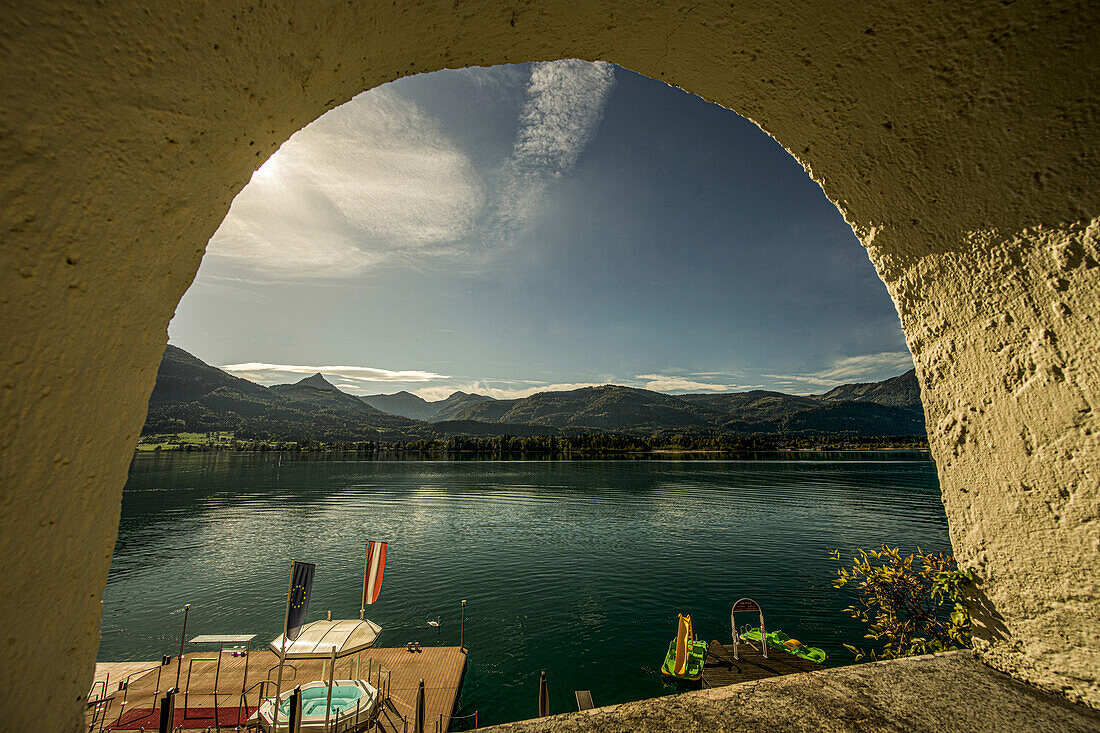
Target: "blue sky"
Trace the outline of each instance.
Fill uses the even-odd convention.
[[[266,384],[289,382],[320,370],[349,393],[371,394],[405,389],[434,400],[459,389],[506,397],[593,384],[617,383],[669,392],[720,392],[764,388],[802,394],[820,392],[843,382],[881,380],[912,367],[896,312],[862,247],[822,191],[778,144],[746,119],[672,87],[607,64],[564,62],[446,71],[410,77],[364,93],[299,131],[251,177],[208,247],[206,255],[169,328],[170,342],[236,374]]]

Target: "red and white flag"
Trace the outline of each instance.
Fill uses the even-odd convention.
[[[387,542],[368,541],[367,543],[363,599],[363,605],[373,604],[377,600],[382,583],[384,573],[387,548]]]

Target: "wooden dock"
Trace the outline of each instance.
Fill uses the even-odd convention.
[[[335,679],[377,679],[379,665],[389,671],[388,686],[389,698],[374,730],[403,733],[407,718],[410,731],[419,679],[425,682],[425,730],[431,733],[444,733],[448,730],[459,699],[467,662],[466,651],[457,647],[425,647],[419,652],[410,652],[403,648],[374,648],[337,660]],[[278,655],[265,649],[251,651],[247,657],[235,657],[226,652],[221,655],[220,670],[217,663],[218,651],[185,654],[180,668],[179,691],[176,702],[177,716],[184,705],[195,713],[186,719],[192,730],[233,730],[236,726],[247,672],[247,706],[253,711],[258,703],[258,689],[253,686],[265,679],[275,680],[278,673]],[[157,719],[152,713],[160,696],[176,683],[177,659],[166,665],[155,664],[154,668],[130,681],[127,691],[118,691],[113,677],[108,696],[98,705],[89,705],[85,722],[91,724],[96,713],[94,731],[111,730],[118,720],[156,730]],[[312,680],[328,680],[328,660],[288,660],[284,672],[283,691]],[[149,712],[146,719],[138,720],[138,710]],[[242,711],[239,717],[242,727],[248,716]],[[274,684],[267,686],[267,696],[274,693]],[[217,720],[213,719],[215,704],[217,708]],[[215,676],[217,680],[217,694],[215,698]]]
[[[779,649],[768,648],[768,658],[764,658],[759,647],[743,641],[738,646],[738,659],[734,659],[732,645],[726,645],[716,641],[711,641],[708,646],[708,654],[702,673],[702,687],[707,688],[719,687],[742,682],[823,669],[824,665],[811,662]]]

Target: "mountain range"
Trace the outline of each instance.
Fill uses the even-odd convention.
[[[420,422],[385,413],[342,391],[317,374],[293,384],[266,387],[231,375],[200,360],[182,349],[169,345],[164,352],[150,400],[143,434],[169,434],[183,432],[232,431],[242,438],[262,440],[295,441],[306,439],[322,441],[393,441],[418,437]]]
[[[364,396],[360,398],[367,404],[387,413],[417,420],[435,422],[453,420],[468,407],[487,401],[494,401],[493,397],[456,391],[443,400],[431,402],[405,391],[395,393]]]
[[[669,395],[642,389],[613,385],[539,393],[520,399],[500,399],[458,391],[443,400],[430,402],[408,392],[357,397],[342,391],[318,373],[292,384],[266,387],[229,374],[174,346],[166,347],[150,402],[143,434],[232,431],[242,439],[297,441],[305,439],[328,442],[417,440],[464,435],[470,436],[617,433],[636,435],[685,434],[821,434],[859,436],[921,436],[925,434],[919,387],[913,370],[882,382],[839,386],[822,395],[800,396],[761,390],[739,393]]]

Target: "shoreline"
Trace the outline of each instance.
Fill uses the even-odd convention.
[[[741,435],[685,434],[681,433],[637,435],[614,433],[581,433],[565,435],[518,436],[509,435],[411,439],[377,437],[371,440],[317,439],[313,438],[281,439],[239,436],[235,431],[181,432],[148,434],[140,437],[134,453],[181,452],[268,452],[293,454],[350,453],[372,456],[428,456],[461,459],[479,456],[529,456],[537,459],[600,456],[621,456],[627,458],[676,455],[705,457],[722,456],[740,457],[762,453],[785,455],[800,453],[816,455],[835,452],[862,452],[879,454],[893,452],[930,452],[926,436],[910,435],[861,436],[840,434],[774,434],[762,433]]]
[[[836,454],[852,455],[851,461],[860,458],[882,460],[933,460],[929,448],[898,447],[872,448],[847,447],[804,449],[795,448],[727,450],[684,450],[664,449],[645,451],[572,451],[568,452],[492,451],[357,450],[351,449],[259,449],[187,446],[160,450],[139,449],[134,451],[134,456],[155,456],[165,454],[228,454],[273,455],[300,457],[353,456],[366,460],[415,460],[445,462],[490,461],[495,460],[545,462],[555,461],[612,460],[628,461],[682,459],[750,461],[771,459],[788,460],[837,460]]]

